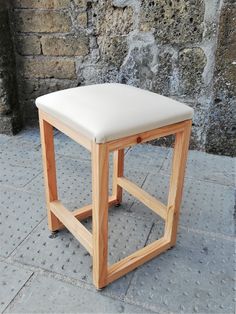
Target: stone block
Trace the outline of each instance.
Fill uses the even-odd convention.
[[[13,0],[13,7],[15,8],[19,8],[38,9],[62,9],[66,8],[70,5],[71,1],[69,0],[39,0],[35,1],[29,0]]]
[[[28,99],[34,99],[42,95],[59,90],[65,89],[77,86],[77,82],[73,80],[69,80],[65,79],[64,80],[58,79],[54,79],[48,78],[50,79],[25,79],[20,82],[19,83],[19,94],[20,98],[25,100]]]
[[[81,35],[79,36],[45,36],[41,37],[42,51],[44,55],[57,56],[84,56],[88,54],[89,52],[89,40],[87,36]]]
[[[75,79],[76,77],[75,64],[73,60],[57,59],[49,59],[42,58],[38,59],[26,59],[22,60],[22,66],[23,76],[26,78],[48,78],[69,79]]]
[[[168,52],[161,52],[157,56],[157,48],[155,44],[150,44],[139,47],[135,47],[129,54],[124,65],[122,65],[121,72],[121,82],[126,83],[164,95],[169,95],[170,93],[171,77],[173,69],[172,58],[172,54]]]
[[[37,55],[41,54],[40,39],[38,36],[32,35],[21,35],[16,37],[16,44],[17,50],[20,55]]]
[[[176,43],[197,42],[202,39],[204,14],[204,0],[199,0],[195,1],[189,0],[181,0],[177,1],[169,0],[156,0],[152,1],[146,0],[141,0],[140,24],[139,29],[145,32],[153,30],[157,41],[163,43]]]
[[[78,26],[82,28],[86,28],[88,24],[88,17],[87,12],[80,12],[79,14],[78,12],[77,18],[77,22]]]
[[[101,60],[106,64],[108,64],[112,66],[120,67],[124,60],[127,54],[128,50],[127,40],[126,37],[112,37],[106,36],[104,37],[98,37],[98,43],[100,52]]]
[[[54,32],[69,32],[71,28],[71,20],[68,14],[62,11],[57,11],[35,10],[25,10],[24,9],[15,11],[15,26],[17,32],[36,32],[38,33],[45,32],[49,33]]]
[[[114,36],[119,35],[125,35],[129,33],[129,32],[133,30],[134,17],[134,13],[132,8],[128,6],[122,7],[123,8],[114,6],[111,0],[107,1],[99,1],[95,3],[92,8],[93,14],[93,23],[97,34],[102,35],[110,35]]]
[[[179,51],[179,63],[180,83],[181,81],[180,88],[180,94],[186,94],[189,96],[193,96],[201,91],[202,83],[202,76],[207,60],[204,52],[201,48],[195,47],[197,48],[187,48]]]

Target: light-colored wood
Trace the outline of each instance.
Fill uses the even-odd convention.
[[[94,284],[97,288],[101,288],[158,255],[174,245],[175,246],[180,205],[182,196],[184,177],[191,127],[191,120],[178,123],[135,135],[123,138],[104,144],[99,144],[93,143],[83,135],[79,134],[56,119],[44,113],[40,112],[40,124],[44,166],[46,194],[48,207],[49,227],[52,230],[56,230],[65,226],[81,243],[89,252],[93,257],[93,280]],[[122,189],[126,190],[151,209],[166,221],[165,232],[162,238],[130,255],[122,260],[108,267],[108,207],[122,200]],[[57,194],[55,161],[53,141],[53,130],[52,126],[54,126],[91,151],[92,155],[92,185],[93,197],[92,204],[81,208],[72,212],[68,211],[58,200]],[[167,207],[123,176],[124,166],[124,148],[130,146],[175,133],[176,137],[172,166],[172,173],[170,183],[170,188]],[[109,151],[114,151],[113,188],[112,196],[108,199],[109,155]],[[93,230],[93,235],[78,221],[92,216]]]
[[[42,118],[57,129],[64,133],[64,134],[68,136],[75,141],[90,151],[91,151],[92,144],[90,138],[89,140],[86,136],[79,132],[74,130],[56,118],[42,111],[39,111]]]
[[[55,155],[54,150],[53,127],[48,122],[44,121],[41,115],[39,115],[40,132],[41,138],[42,155],[44,174],[44,180],[46,200],[47,206],[48,226],[51,231],[55,231],[59,229],[60,222],[54,214],[50,210],[49,203],[58,199],[57,190],[56,174]]]
[[[186,120],[182,122],[166,126],[148,131],[137,134],[112,141],[108,142],[107,144],[109,147],[109,151],[113,151],[128,147],[128,146],[132,146],[137,144],[146,142],[155,139],[173,134],[174,134],[183,130],[186,124]]]
[[[118,203],[120,204],[122,201],[122,187],[119,186],[117,180],[118,178],[123,176],[124,170],[124,149],[119,149],[121,150],[114,151],[113,154],[113,188],[112,193],[114,197],[116,197]]]
[[[74,216],[77,219],[81,221],[90,217],[92,217],[92,203],[81,208],[75,210],[71,212]],[[112,196],[110,198],[109,196],[108,207],[114,206],[113,205],[117,204],[117,199]],[[63,229],[65,227],[61,221],[60,224],[59,229]]]
[[[84,225],[79,222],[69,210],[65,208],[61,202],[57,200],[57,201],[50,202],[50,208],[51,210],[54,214],[63,224],[75,237],[87,250],[92,256],[93,252],[92,235],[84,226]]]
[[[144,204],[165,220],[166,220],[167,216],[167,207],[161,202],[146,192],[135,184],[124,177],[120,178],[118,178],[117,183],[122,187],[128,192],[135,197]]]
[[[107,285],[107,280],[108,242],[108,190],[109,168],[109,153],[108,148],[106,144],[98,144],[94,143],[92,150],[92,188],[93,210],[92,214],[93,230],[93,280],[94,284],[97,288],[101,288]]]
[[[167,219],[165,227],[165,238],[169,240],[172,246],[174,246],[176,242],[177,231],[179,216],[179,211],[181,203],[184,180],[184,176],[185,172],[187,158],[191,128],[191,121],[187,121],[186,125],[184,130],[176,134],[173,157],[172,162],[172,168],[171,175],[169,192],[167,210],[168,214],[167,215]]]
[[[165,251],[170,247],[170,243],[164,238],[162,238],[158,240],[141,249],[137,251],[125,258],[114,264],[108,268],[108,273],[107,284],[119,278],[129,272],[133,270],[139,266],[155,257]]]

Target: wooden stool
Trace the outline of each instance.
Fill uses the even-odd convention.
[[[55,231],[65,227],[74,235],[87,250],[93,258],[93,282],[98,289],[103,287],[175,245],[180,205],[182,196],[185,169],[191,129],[191,122],[193,111],[190,107],[169,98],[126,85],[118,84],[100,84],[63,90],[39,97],[36,101],[39,114],[44,170],[49,230]],[[108,207],[122,202],[122,188],[127,191],[165,220],[165,229],[163,237],[128,256],[112,265],[108,265]],[[172,134],[175,134],[175,141],[168,201],[167,206],[154,198],[123,176],[124,164],[124,148]],[[92,155],[92,204],[71,212],[58,200],[53,135],[53,126],[89,150]],[[114,151],[113,188],[112,195],[108,196],[109,153]],[[92,235],[79,221],[92,216]]]

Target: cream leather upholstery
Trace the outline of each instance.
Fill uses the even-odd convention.
[[[57,118],[65,124],[78,131],[98,143],[103,143],[120,138],[168,125],[193,118],[193,109],[186,105],[172,99],[154,93],[130,86],[121,84],[111,83],[109,84],[103,84],[79,87],[69,89],[55,92],[40,97],[36,99],[36,104],[38,108],[52,116]]]

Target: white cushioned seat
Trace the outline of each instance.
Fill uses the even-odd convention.
[[[114,83],[101,84],[79,87],[54,92],[40,97],[36,99],[36,104],[38,108],[56,118],[73,129],[80,132],[97,143],[103,143],[120,138],[172,124],[186,120],[191,119],[193,115],[193,109],[186,105],[166,97],[147,91],[132,86]]]

